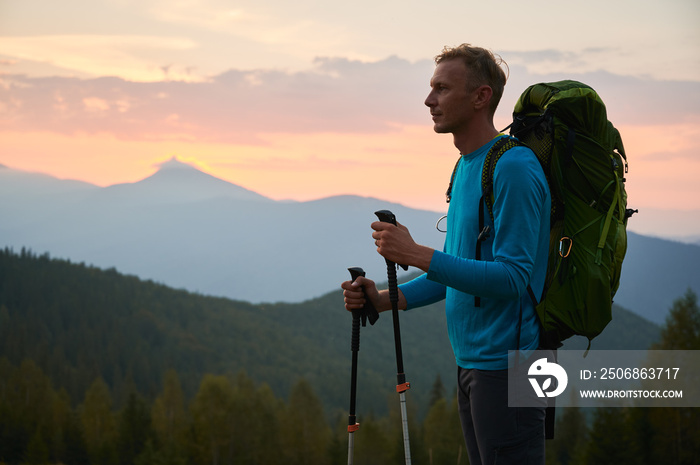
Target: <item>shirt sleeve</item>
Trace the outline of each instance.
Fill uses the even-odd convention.
[[[434,303],[444,299],[446,294],[446,290],[445,285],[439,283],[428,279],[426,274],[422,274],[416,278],[399,286],[400,289],[407,301],[407,310],[414,308],[420,307]]]

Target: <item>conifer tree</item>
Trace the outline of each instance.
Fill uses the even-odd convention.
[[[436,402],[440,400],[445,398],[445,388],[441,379],[440,375],[438,374],[432,386],[430,393],[430,398],[428,406],[430,408],[434,406]]]
[[[60,457],[60,463],[64,463],[67,465],[89,465],[90,463],[86,444],[83,432],[81,419],[75,411],[70,416],[66,418],[63,428],[63,440],[64,444],[63,457]]]
[[[695,464],[700,456],[700,408],[684,408],[668,407],[666,408],[654,408],[648,415],[653,433],[652,439],[654,446],[652,453],[653,460],[661,460],[681,465],[688,464]],[[683,297],[675,300],[662,328],[660,341],[652,347],[658,350],[700,350],[700,310],[698,306],[697,295],[689,288]],[[686,372],[684,376],[690,375]]]
[[[203,464],[220,465],[231,461],[233,451],[232,447],[233,427],[234,421],[232,413],[234,391],[229,379],[224,376],[217,376],[209,374],[204,376],[199,389],[191,406],[192,426],[194,437],[194,442],[198,463]]]
[[[658,350],[700,350],[700,311],[697,300],[697,295],[689,288],[683,297],[675,300],[671,309],[661,330],[661,334],[660,341],[652,347]]]
[[[188,423],[185,406],[185,398],[177,372],[172,369],[165,372],[163,390],[154,401],[151,414],[153,429],[158,441],[162,448],[170,450],[177,453],[183,453],[186,442],[186,434]]]
[[[256,389],[252,381],[244,372],[240,372],[236,382],[236,434],[239,444],[238,450],[243,452],[240,463],[253,464],[262,463],[272,465],[285,463],[281,454],[279,414],[284,408],[283,402],[276,398],[270,387],[266,383]]]
[[[143,451],[148,440],[152,439],[151,417],[145,401],[133,390],[128,397],[127,403],[122,412],[119,418],[118,437],[117,443],[119,455],[119,461],[121,465],[132,465],[136,457]]]
[[[585,456],[585,463],[605,465],[636,465],[641,461],[632,454],[634,448],[627,430],[629,424],[626,418],[626,409],[617,407],[599,407],[595,411],[590,433],[590,438]]]
[[[292,388],[287,406],[282,415],[281,425],[282,429],[281,436],[283,450],[287,458],[286,463],[290,465],[322,465],[327,463],[331,440],[331,432],[324,416],[322,404],[309,383],[302,377]]]
[[[58,392],[52,392],[52,398],[50,418],[52,426],[48,432],[47,443],[51,452],[51,456],[54,461],[61,463],[67,463],[67,431],[68,423],[72,420],[74,413],[70,403],[70,399],[65,389],[62,389]]]
[[[440,399],[433,404],[426,417],[423,424],[423,432],[424,442],[428,459],[428,463],[436,465],[446,463],[467,463],[467,459],[457,405],[457,396],[449,404],[445,398]]]
[[[366,465],[381,465],[395,462],[392,459],[393,452],[389,434],[392,430],[386,418],[376,418],[371,412],[367,415],[364,415],[360,422],[360,429],[355,432],[354,455],[356,463]],[[344,443],[346,447],[345,450],[347,453],[347,440],[348,436],[346,431]]]
[[[41,428],[37,428],[34,434],[28,444],[26,453],[25,454],[25,460],[27,464],[34,465],[40,465],[48,463],[49,459],[49,449],[41,433]]]
[[[579,407],[564,407],[562,408],[557,408],[559,414],[556,421],[554,438],[546,443],[546,455],[548,465],[581,465],[585,462],[583,458],[588,439],[588,427],[585,416]]]
[[[113,465],[117,463],[115,443],[116,435],[115,419],[112,413],[112,401],[109,388],[102,378],[97,378],[85,394],[85,400],[81,409],[81,420],[87,448],[91,463],[95,465]]]

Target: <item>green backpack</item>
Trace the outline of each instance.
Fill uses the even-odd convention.
[[[556,348],[573,335],[586,336],[589,342],[601,332],[612,319],[612,300],[619,286],[622,263],[627,249],[626,222],[635,211],[627,210],[627,196],[624,184],[628,166],[620,134],[608,120],[605,105],[593,89],[579,82],[567,80],[533,85],[525,90],[515,105],[510,132],[513,137],[501,138],[487,154],[482,175],[483,197],[492,218],[492,189],[494,168],[501,155],[512,146],[524,144],[533,150],[542,164],[550,187],[552,202],[549,259],[543,296],[538,300],[528,285],[528,292],[535,305],[541,324],[541,343],[543,348]]]

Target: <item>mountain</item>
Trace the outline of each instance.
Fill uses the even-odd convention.
[[[123,272],[194,292],[252,302],[298,302],[323,295],[348,278],[347,266],[363,266],[370,278],[381,281],[387,276],[384,260],[375,253],[369,224],[377,219],[373,212],[380,209],[393,210],[399,222],[408,226],[417,242],[440,249],[445,236],[434,228],[441,213],[415,209],[378,199],[354,196],[340,196],[305,202],[278,202],[205,173],[187,164],[173,159],[161,165],[156,173],[140,182],[103,187],[4,168],[0,170],[0,245],[19,249],[26,247],[34,251]],[[698,266],[700,247],[631,233],[621,286],[615,301],[657,323],[662,322],[674,299],[680,297],[688,287],[700,291],[700,274]],[[640,212],[631,222],[646,213]]]
[[[105,197],[102,201],[139,203],[146,202],[153,205],[192,203],[219,198],[241,201],[272,201],[268,198],[249,190],[200,171],[188,164],[181,162],[174,157],[168,161],[161,163],[157,172],[150,176],[138,182],[113,185],[103,189],[102,193]]]
[[[48,196],[59,195],[68,192],[85,191],[98,189],[97,186],[81,181],[59,179],[45,174],[21,171],[12,169],[0,164],[0,198],[4,199],[4,204],[9,200],[20,203],[25,202],[29,199],[44,199]]]
[[[253,304],[234,300],[198,295],[122,274],[22,251],[0,250],[0,369],[3,356],[16,366],[26,359],[34,360],[51,379],[54,389],[66,389],[74,405],[81,403],[88,388],[99,375],[110,385],[116,404],[122,405],[132,385],[152,400],[162,389],[163,374],[170,369],[176,370],[187,396],[192,399],[205,373],[237,375],[242,369],[257,383],[268,383],[279,397],[287,397],[292,385],[300,378],[308,380],[323,401],[328,414],[346,410],[349,397],[351,315],[344,310],[340,290],[301,303]],[[455,364],[446,332],[444,304],[400,313],[400,320],[405,373],[412,387],[408,395],[411,406],[424,416],[433,384],[438,374],[451,392],[454,384]],[[363,412],[382,414],[395,402],[395,366],[392,314],[383,312],[376,324],[361,328],[358,372],[358,404]],[[659,327],[616,305],[612,324],[592,344],[597,350],[645,349],[658,338]],[[582,341],[570,340],[565,347],[580,350]]]
[[[681,297],[689,287],[696,291],[700,290],[700,246],[639,235],[631,232],[628,235],[628,250],[622,269],[622,282],[614,300],[627,308],[633,309],[637,313],[645,318],[658,324],[664,323],[666,311],[675,299]]]
[[[348,266],[363,266],[371,277],[387,276],[384,261],[375,254],[368,224],[376,219],[372,212],[385,208],[393,209],[399,219],[413,225],[412,231],[416,239],[438,247],[443,237],[433,228],[439,213],[415,210],[376,199],[346,196],[307,202],[277,202],[203,173],[188,165],[176,164],[171,161],[143,181],[104,188],[78,189],[47,193],[39,202],[26,202],[24,192],[0,197],[0,213],[5,220],[0,225],[1,246],[22,247],[105,268],[114,267],[124,272],[195,291],[249,301],[299,301],[324,294],[346,279]],[[43,179],[37,175],[32,182]]]

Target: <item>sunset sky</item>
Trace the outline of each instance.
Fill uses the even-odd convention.
[[[273,198],[306,200],[341,194],[373,196],[418,208],[445,210],[444,193],[457,153],[450,136],[434,134],[425,101],[434,57],[444,46],[466,42],[492,49],[508,62],[510,78],[495,121],[499,128],[507,126],[516,97],[531,83],[571,78],[594,86],[607,104],[609,118],[621,132],[629,160],[628,191],[633,207],[700,209],[700,5],[697,0],[640,1],[589,1],[569,9],[566,3],[545,0],[485,2],[430,0],[357,0],[350,2],[295,0],[0,0],[0,165],[105,185],[137,181],[153,173],[161,163],[175,157],[211,174]]]

